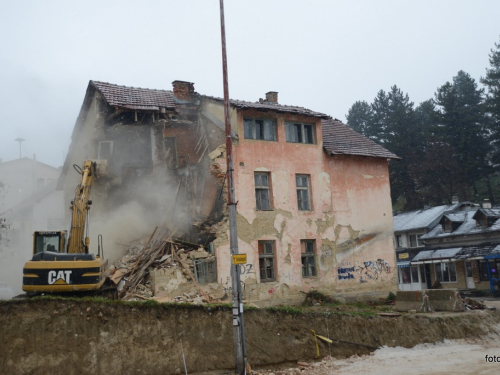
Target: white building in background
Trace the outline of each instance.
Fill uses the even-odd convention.
[[[15,295],[22,292],[22,269],[25,262],[31,258],[33,233],[36,230],[60,230],[67,229],[64,220],[64,204],[62,191],[56,191],[57,182],[61,170],[27,157],[6,162],[0,162],[0,180],[2,184],[0,188],[0,217],[6,220],[6,228],[0,230],[0,285],[3,293],[2,298],[6,298],[5,294]]]

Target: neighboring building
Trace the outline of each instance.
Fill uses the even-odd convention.
[[[329,294],[347,296],[384,296],[396,287],[388,160],[398,157],[329,116],[300,107],[280,105],[277,92],[270,92],[258,102],[231,100],[230,109],[234,156],[239,252],[247,254],[247,263],[241,270],[246,300],[261,304],[276,304],[303,300],[302,292],[315,288]],[[66,200],[71,198],[78,176],[69,174],[70,166],[86,159],[107,159],[107,176],[100,177],[93,189],[91,216],[103,234],[107,251],[119,253],[119,243],[150,233],[159,222],[176,229],[176,233],[213,250],[216,256],[217,281],[225,285],[229,279],[230,262],[227,218],[224,176],[226,172],[223,99],[196,94],[192,82],[173,81],[173,91],[142,89],[91,81],[72,136],[72,142],[59,184],[65,190]],[[113,237],[110,227],[122,234]],[[137,221],[150,227],[138,228]]]
[[[400,290],[415,290],[431,288],[438,280],[443,288],[476,289],[493,291],[498,289],[500,258],[500,208],[491,208],[490,203],[485,203],[483,207],[469,202],[463,202],[447,206],[441,206],[426,210],[416,211],[395,216],[394,220],[396,241],[401,240],[398,236],[405,236],[404,227],[412,229],[406,233],[406,238],[411,233],[418,233],[419,237],[414,246],[397,248],[399,283]],[[427,224],[422,226],[423,221]]]
[[[35,158],[31,159],[25,157],[5,162],[0,161],[0,182],[4,185],[0,189],[0,214],[8,212],[11,208],[41,189],[59,178],[60,170],[41,162],[37,161]]]
[[[64,215],[63,198],[62,191],[55,191],[60,170],[34,160],[24,158],[0,164],[0,169],[7,188],[7,209],[2,216],[7,221],[7,228],[0,233],[0,281],[7,283],[14,294],[22,293],[22,270],[24,263],[30,259],[33,253],[33,232],[37,230],[61,230],[68,229],[69,223],[65,226]]]
[[[434,207],[429,207],[409,212],[398,214],[394,216],[394,229],[399,290],[418,290],[431,288],[431,281],[429,267],[415,264],[410,265],[411,260],[425,247],[421,237],[428,232],[438,224],[444,212],[451,211],[460,206],[457,202],[450,205],[445,205]]]

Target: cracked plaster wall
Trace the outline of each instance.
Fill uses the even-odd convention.
[[[238,240],[239,252],[247,254],[247,264],[240,269],[243,291],[246,299],[260,305],[271,305],[303,301],[302,291],[317,289],[330,294],[351,298],[386,296],[389,291],[396,289],[395,259],[393,243],[392,210],[390,199],[388,167],[387,160],[353,156],[327,156],[322,149],[319,132],[316,145],[285,143],[284,122],[289,120],[311,122],[298,116],[277,115],[277,142],[243,139],[243,116],[263,117],[261,113],[239,112],[238,121],[240,138],[234,149],[235,180],[238,205],[237,210]],[[261,283],[259,273],[258,240],[274,240],[276,245],[275,257],[277,276],[276,281]],[[271,175],[272,211],[256,211],[255,204],[254,172],[267,172]],[[228,282],[230,264],[227,221],[220,228],[218,237],[215,242],[218,258],[218,273],[220,282]],[[300,240],[315,239],[317,276],[308,278],[302,277]],[[311,184],[312,212],[298,211],[296,197],[295,174],[309,174]],[[318,120],[315,129],[320,129]]]

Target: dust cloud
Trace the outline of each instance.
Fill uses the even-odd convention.
[[[177,237],[181,237],[190,231],[193,220],[193,209],[187,195],[185,181],[188,176],[189,171],[183,171],[184,175],[174,175],[174,171],[166,170],[160,170],[150,175],[140,176],[122,181],[118,186],[100,186],[97,182],[95,187],[98,197],[92,207],[90,227],[91,239],[96,245],[91,247],[91,252],[97,252],[97,235],[102,234],[105,253],[105,258],[112,262],[124,256],[128,247],[138,240],[146,241],[156,228],[163,229],[167,228]]]

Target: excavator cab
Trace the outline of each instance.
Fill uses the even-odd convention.
[[[67,231],[34,231],[33,251],[33,255],[44,252],[66,253]]]

